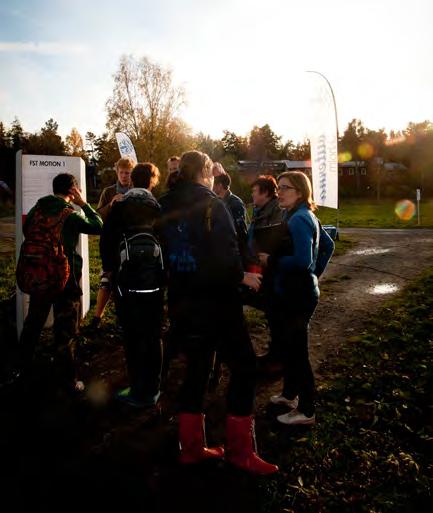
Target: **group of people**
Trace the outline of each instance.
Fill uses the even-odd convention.
[[[108,297],[113,296],[123,335],[129,387],[118,392],[118,398],[133,406],[148,408],[157,404],[160,396],[163,359],[161,336],[166,290],[171,339],[186,358],[186,372],[179,394],[179,421],[180,463],[188,464],[218,457],[254,474],[267,475],[277,471],[278,467],[261,459],[257,453],[254,430],[254,413],[257,360],[244,318],[243,304],[252,304],[265,312],[271,335],[269,359],[282,366],[283,388],[280,394],[269,398],[272,403],[286,405],[288,412],[276,418],[285,425],[314,424],[314,379],[308,356],[308,326],[319,299],[318,278],[323,272],[333,252],[334,244],[315,216],[310,180],[303,172],[284,172],[276,179],[269,175],[259,176],[252,185],[253,217],[248,227],[245,205],[230,189],[230,177],[221,166],[200,151],[188,151],[180,157],[171,157],[168,162],[167,190],[157,201],[151,191],[159,183],[159,169],[153,163],[139,163],[123,158],[116,163],[117,183],[103,191],[96,211],[83,201],[73,175],[60,174],[53,181],[53,195],[40,199],[35,209],[46,209],[47,215],[58,214],[73,203],[81,207],[84,215],[72,211],[63,220],[62,239],[71,271],[65,288],[53,298],[31,293],[29,311],[20,340],[23,368],[28,367],[50,305],[54,304],[56,340],[69,370],[64,376],[76,390],[84,388],[76,373],[73,341],[78,325],[77,303],[79,299],[80,260],[75,248],[79,232],[99,234],[102,271],[93,326],[99,326]],[[206,447],[204,400],[215,355],[226,364],[230,372],[227,395],[226,447]],[[30,232],[34,211],[28,215],[23,233]]]

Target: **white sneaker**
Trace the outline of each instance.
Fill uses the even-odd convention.
[[[300,412],[296,409],[294,409],[286,414],[281,415],[277,416],[277,420],[283,424],[288,425],[311,425],[315,424],[315,415],[308,417],[304,414]]]
[[[292,409],[296,409],[298,405],[298,403],[299,399],[297,395],[294,399],[290,400],[286,398],[282,395],[274,395],[270,397],[270,402],[276,405],[285,405]]]

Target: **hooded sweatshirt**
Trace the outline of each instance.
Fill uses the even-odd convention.
[[[82,208],[82,212],[75,211],[68,216],[64,223],[62,231],[62,243],[64,248],[64,252],[68,259],[71,272],[71,277],[78,283],[81,278],[82,268],[82,260],[81,255],[76,251],[80,233],[97,235],[101,233],[102,227],[102,220],[98,213],[89,205],[85,204]],[[36,205],[29,212],[23,227],[24,236],[25,235],[37,205],[48,215],[59,215],[64,208],[75,208],[72,204],[67,202],[61,197],[53,195],[49,195],[39,199]]]
[[[105,221],[100,241],[100,250],[103,269],[107,272],[116,272],[120,263],[119,247],[123,234],[132,234],[144,231],[149,233],[153,233],[153,225],[160,215],[160,205],[151,193],[147,189],[141,188],[131,188],[124,196],[122,200],[115,203],[111,209]]]

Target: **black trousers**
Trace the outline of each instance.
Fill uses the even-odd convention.
[[[261,290],[257,293],[248,289],[247,287],[243,286],[241,288],[243,304],[248,305],[256,309],[263,311],[266,317],[270,334],[268,353],[267,352],[266,359],[273,362],[280,362],[283,356],[284,346],[284,329],[281,323],[281,317],[277,313],[273,304],[273,292],[272,285],[269,281],[262,286]]]
[[[27,374],[31,367],[35,350],[52,305],[54,314],[54,339],[57,350],[56,359],[56,369],[58,374],[67,385],[72,384],[77,377],[76,360],[76,337],[79,327],[81,307],[80,300],[81,290],[68,282],[64,290],[54,298],[48,298],[41,295],[31,295],[28,313],[24,323],[19,343],[19,358],[22,371]]]
[[[299,398],[298,410],[308,416],[314,415],[315,385],[314,377],[309,358],[308,340],[309,322],[317,305],[317,300],[311,300],[301,309],[297,306],[284,303],[278,302],[275,309],[275,313],[278,317],[278,321],[283,333],[284,343],[282,350],[282,362],[284,367],[283,374],[284,382],[282,395],[288,399],[294,399],[298,394]]]
[[[123,329],[124,337],[123,341],[124,345],[126,363],[131,392],[133,398],[151,405],[156,403],[160,394],[162,355],[161,333],[163,309],[163,292],[157,292],[149,294],[131,294],[122,296],[116,295],[116,311]]]
[[[230,372],[230,379],[227,395],[227,410],[229,414],[240,416],[247,416],[253,412],[255,403],[256,371],[256,358],[243,315],[241,301],[234,303],[227,303],[219,302],[199,309],[209,312],[198,321],[192,314],[198,310],[191,304],[191,316],[173,319],[174,336],[180,338],[180,348],[187,360],[187,366],[185,378],[180,391],[180,407],[182,412],[191,413],[198,413],[203,411],[206,391],[215,351],[217,351],[220,359],[226,363]]]

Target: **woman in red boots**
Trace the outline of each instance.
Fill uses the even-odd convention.
[[[213,185],[212,162],[206,154],[196,151],[183,153],[180,163],[178,181],[166,195],[160,198],[163,220],[160,234],[168,272],[168,295],[171,329],[187,359],[186,376],[180,392],[179,436],[181,449],[180,462],[185,464],[198,463],[207,459],[225,457],[226,461],[251,473],[264,475],[276,472],[278,467],[263,460],[257,454],[255,445],[253,412],[255,399],[256,357],[246,328],[238,287],[242,282],[256,291],[260,287],[261,275],[243,272],[235,230],[232,219],[223,202],[211,190]],[[231,374],[227,397],[227,407],[228,413],[225,451],[222,447],[207,448],[205,440],[203,404],[215,349],[228,366]]]

